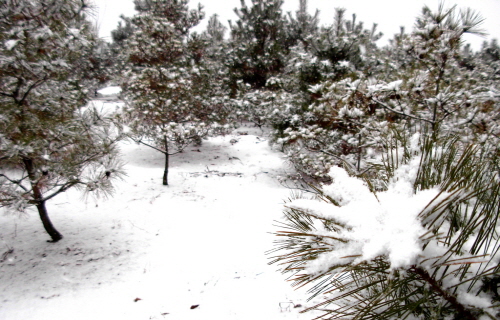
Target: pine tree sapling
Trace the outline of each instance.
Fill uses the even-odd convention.
[[[328,171],[331,166],[347,161],[357,166],[359,172],[363,170],[363,159],[373,141],[378,135],[379,124],[374,124],[373,113],[370,108],[373,103],[363,91],[367,81],[372,77],[379,60],[378,50],[375,44],[381,35],[376,33],[376,25],[371,29],[363,29],[363,22],[358,22],[354,14],[351,19],[344,18],[345,10],[337,8],[334,23],[328,27],[323,27],[309,36],[307,44],[301,43],[291,49],[288,61],[282,81],[284,92],[294,92],[294,98],[282,103],[278,102],[275,110],[269,117],[269,121],[275,129],[276,142],[281,144],[288,158],[301,177],[321,181],[329,181]]]
[[[2,107],[0,118],[0,206],[22,211],[31,206],[36,207],[46,231],[54,243],[63,237],[50,222],[46,202],[72,187],[82,188],[86,191],[102,191],[107,194],[112,191],[111,180],[120,176],[121,170],[117,156],[116,141],[119,136],[110,125],[109,118],[85,106],[89,98],[90,77],[94,75],[93,62],[97,40],[91,25],[84,17],[88,7],[87,1],[65,0],[43,0],[34,2],[26,0],[6,1],[0,3],[0,99]]]
[[[385,74],[389,77],[381,80],[377,86],[373,86],[370,94],[377,106],[398,117],[416,123],[425,122],[441,129],[457,130],[467,130],[465,127],[474,122],[477,114],[475,108],[482,103],[481,93],[488,89],[482,85],[467,66],[463,64],[463,36],[467,33],[479,35],[483,34],[480,26],[483,21],[479,14],[469,9],[458,11],[455,6],[446,10],[442,3],[436,12],[431,11],[428,7],[424,7],[421,14],[417,19],[414,31],[410,34],[404,34],[398,35],[392,46],[386,49],[388,61],[385,63],[390,71]],[[391,90],[387,83],[399,83],[400,90]]]
[[[319,10],[316,10],[314,16],[309,15],[308,10],[308,0],[299,0],[299,10],[296,11],[296,15],[294,18],[290,12],[288,12],[288,22],[289,22],[287,30],[288,32],[288,39],[290,46],[296,46],[299,42],[307,49],[311,44],[311,40],[317,32],[319,27]]]
[[[241,8],[235,9],[238,19],[234,24],[230,22],[231,36],[231,49],[229,53],[227,62],[233,77],[233,88],[236,89],[237,82],[240,80],[256,89],[263,88],[270,77],[278,75],[283,70],[286,57],[288,50],[287,36],[285,30],[287,22],[282,12],[283,0],[251,0],[252,6],[248,7],[244,0],[241,0]]]
[[[130,137],[135,141],[150,147],[164,154],[165,158],[165,167],[163,177],[163,185],[168,185],[169,162],[170,156],[183,151],[191,143],[201,143],[202,138],[220,131],[224,131],[225,111],[224,101],[214,98],[214,84],[210,69],[205,66],[203,57],[205,44],[201,36],[189,34],[189,30],[203,18],[201,7],[189,11],[186,0],[145,0],[135,2],[139,13],[131,19],[134,33],[125,41],[127,68],[122,84],[123,96],[127,104],[124,114],[124,118],[130,128]]]

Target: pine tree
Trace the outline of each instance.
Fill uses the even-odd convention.
[[[484,42],[482,48],[477,54],[474,60],[476,63],[475,67],[478,74],[482,76],[482,81],[484,81],[486,85],[494,86],[500,79],[500,47],[498,44],[496,39],[494,39],[489,42]]]
[[[117,156],[116,142],[119,137],[111,126],[108,118],[85,106],[89,99],[89,89],[93,82],[90,78],[95,76],[96,33],[84,15],[89,9],[88,1],[62,0],[41,0],[36,2],[25,0],[7,0],[0,3],[0,98],[2,106],[0,121],[0,206],[22,211],[32,206],[36,207],[45,229],[54,243],[63,237],[54,227],[49,217],[46,203],[59,194],[73,187],[80,188],[87,192],[100,191],[107,195],[113,191],[111,181],[122,174]]]
[[[308,0],[299,0],[299,8],[296,12],[295,17],[288,11],[288,21],[289,21],[287,30],[290,46],[296,46],[300,41],[306,50],[307,50],[313,37],[316,35],[319,29],[319,11],[318,9],[312,17],[308,12]]]
[[[239,31],[248,40],[242,44],[233,39],[232,43],[233,49],[230,53],[230,69],[232,73],[233,95],[236,101],[237,109],[243,120],[251,122],[259,127],[270,125],[279,131],[278,135],[294,121],[289,116],[300,113],[307,101],[308,89],[304,82],[296,79],[301,77],[294,66],[306,61],[308,57],[304,57],[304,61],[298,61],[302,57],[302,52],[298,53],[295,47],[306,47],[316,35],[319,21],[317,11],[315,16],[310,16],[307,12],[307,0],[302,0],[295,17],[290,12],[287,19],[280,14],[281,4],[277,3],[273,6],[266,2],[260,3],[258,7],[255,2],[251,10],[247,7],[241,8],[241,16],[246,18],[238,21],[238,28],[233,27],[233,31]],[[280,67],[267,72],[262,65],[270,61],[274,59],[279,62]],[[255,66],[261,62],[261,67],[255,67],[262,75],[255,77],[255,73],[248,67],[251,63]],[[273,33],[261,32],[255,35],[253,33],[256,28],[268,28],[264,30],[278,30]],[[271,28],[261,26],[259,21],[274,15],[273,19],[262,20],[272,25]],[[245,78],[240,68],[247,71],[251,78]],[[264,46],[260,50],[255,43],[260,43]],[[235,68],[235,61],[244,61]],[[233,58],[237,52],[241,55],[237,59]],[[262,79],[258,84],[251,79]],[[261,56],[257,55],[260,51]]]
[[[230,72],[226,62],[228,47],[228,42],[225,36],[227,29],[219,20],[217,15],[215,14],[209,19],[206,30],[201,33],[200,40],[203,44],[203,47],[199,49],[203,52],[203,59],[205,68],[209,70],[205,71],[212,77],[211,84],[212,82],[211,88],[217,88],[218,93],[212,96],[222,98],[229,95]]]
[[[131,18],[121,15],[120,18],[121,19],[118,23],[118,25],[116,29],[115,29],[111,32],[113,47],[118,48],[124,48],[124,44],[127,39],[133,34],[134,30],[133,26],[131,22]]]
[[[375,43],[381,36],[376,30],[376,24],[370,29],[363,29],[363,22],[358,22],[354,14],[350,20],[345,18],[345,9],[337,9],[333,24],[327,27],[323,27],[310,37],[306,48],[303,43],[292,48],[286,70],[287,80],[282,81],[286,84],[284,91],[295,92],[296,97],[286,104],[280,104],[271,120],[275,129],[276,141],[283,146],[288,158],[302,178],[311,178],[324,181],[329,180],[327,173],[330,167],[343,161],[359,162],[361,151],[368,142],[364,138],[366,126],[360,121],[370,105],[369,99],[357,91],[361,83],[375,74],[380,60],[377,47]]]
[[[369,77],[357,71],[340,80],[322,82],[310,88],[311,93],[317,95],[317,102],[311,105],[313,123],[308,126],[290,127],[283,139],[295,144],[297,152],[294,160],[299,169],[312,173],[326,173],[325,184],[313,184],[308,189],[314,196],[296,196],[285,205],[285,218],[278,235],[275,262],[281,264],[283,272],[292,274],[291,279],[296,286],[310,286],[313,300],[321,294],[325,297],[307,309],[323,312],[319,319],[495,319],[500,315],[498,305],[499,266],[498,262],[499,188],[498,117],[499,99],[498,82],[481,59],[495,55],[479,54],[476,58],[461,45],[463,33],[480,33],[481,16],[470,10],[445,9],[441,5],[436,13],[424,7],[412,34],[401,32],[377,59]]]
[[[126,41],[125,59],[129,64],[122,83],[123,95],[127,104],[124,116],[130,128],[130,137],[137,142],[152,148],[164,154],[165,158],[165,167],[163,177],[163,184],[168,186],[169,156],[182,152],[191,143],[199,143],[207,135],[222,131],[226,128],[219,124],[224,123],[226,108],[220,101],[214,101],[211,96],[215,89],[211,84],[211,76],[204,64],[205,42],[199,35],[190,35],[188,31],[204,17],[201,8],[189,11],[186,0],[139,0],[134,3],[139,13],[131,19],[135,31]]]
[[[400,35],[386,51],[386,70],[383,77],[368,83],[365,90],[377,113],[386,116],[388,121],[395,125],[404,126],[412,132],[419,131],[421,126],[429,124],[446,134],[459,134],[470,141],[495,145],[498,140],[498,101],[499,93],[497,87],[498,83],[494,76],[494,63],[484,63],[480,57],[475,57],[464,47],[462,38],[465,33],[482,35],[481,24],[483,20],[479,14],[469,9],[459,10],[455,7],[446,9],[441,4],[435,13],[426,6],[418,18],[414,32]]]
[[[225,34],[227,30],[227,28],[219,21],[218,16],[217,14],[213,14],[215,15],[211,16],[208,22],[206,31],[204,32],[204,36],[209,40],[211,45],[214,46],[217,44],[223,43],[225,38]]]
[[[130,17],[126,17],[123,15],[121,15],[117,27],[111,33],[112,41],[109,45],[108,49],[106,53],[111,61],[111,67],[109,68],[112,79],[119,83],[119,79],[115,79],[125,71],[125,66],[126,64],[124,60],[125,58],[123,53],[125,50],[126,41],[134,32],[134,28]]]
[[[334,78],[329,80],[339,80],[346,77],[349,73],[349,68],[346,68],[346,63],[350,63],[356,70],[362,70],[366,76],[370,76],[369,60],[364,59],[363,57],[368,57],[376,48],[375,42],[381,38],[382,33],[377,32],[377,24],[374,24],[371,29],[365,29],[363,22],[358,22],[355,14],[352,15],[352,19],[346,19],[345,14],[345,9],[341,8],[337,8],[335,12],[334,20],[333,24],[328,27],[321,29],[317,40],[313,42],[315,54],[320,60],[328,60],[334,68]]]
[[[284,67],[286,56],[288,52],[288,47],[286,29],[287,23],[282,11],[283,0],[252,0],[252,7],[247,7],[245,0],[241,0],[241,8],[235,9],[238,19],[234,24],[230,22],[231,36],[231,51],[229,52],[228,62],[233,78],[233,89],[236,90],[238,81],[240,80],[249,85],[254,89],[258,89],[264,87],[268,79],[281,73]]]
[[[499,171],[485,149],[479,145],[462,143],[459,137],[436,135],[435,127],[426,134],[410,136],[396,131],[382,142],[385,149],[380,164],[371,168],[379,174],[377,179],[357,178],[349,166],[342,169],[334,166],[329,173],[334,183],[310,189],[316,194],[315,198],[299,196],[286,203],[285,218],[278,235],[275,263],[280,263],[283,272],[292,274],[291,279],[296,287],[311,286],[312,299],[323,293],[325,298],[304,311],[318,310],[323,314],[315,319],[483,319],[495,319],[498,315],[499,244],[497,236],[500,189],[498,183]]]

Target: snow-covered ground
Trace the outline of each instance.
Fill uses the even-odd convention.
[[[84,200],[76,189],[59,196],[47,204],[55,227],[65,236],[63,240],[54,244],[45,242],[48,238],[35,212],[21,218],[0,214],[0,320],[132,319],[233,320],[253,319],[312,319],[312,314],[299,314],[308,304],[305,290],[294,291],[274,264],[270,266],[265,251],[273,248],[273,221],[281,217],[282,201],[290,195],[290,191],[278,183],[277,176],[284,174],[286,166],[280,153],[273,151],[259,129],[243,127],[225,137],[211,138],[200,147],[193,147],[171,159],[170,187],[161,186],[163,158],[161,154],[149,148],[126,142],[122,146],[128,178],[118,182],[115,197],[108,199]]]

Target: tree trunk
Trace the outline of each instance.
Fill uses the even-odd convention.
[[[163,178],[163,185],[168,185],[168,181],[169,163],[169,154],[167,137],[165,136],[164,135],[165,157],[165,166]]]
[[[37,208],[43,225],[46,231],[50,236],[53,239],[48,242],[52,242],[54,243],[62,239],[63,238],[61,234],[55,229],[48,215],[48,213],[45,205],[45,201],[41,201],[40,203],[36,205]]]
[[[43,200],[43,194],[38,183],[32,159],[26,158],[23,161],[30,180],[31,185],[33,194],[33,199],[35,202],[43,225],[46,231],[52,239],[52,240],[48,242],[57,242],[63,238],[61,234],[55,229],[49,217],[45,204],[45,200]]]

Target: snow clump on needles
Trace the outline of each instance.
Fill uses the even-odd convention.
[[[324,253],[316,259],[308,262],[307,272],[314,274],[321,273],[336,265],[356,264],[364,261],[368,261],[380,256],[386,256],[392,269],[408,267],[415,264],[419,256],[423,256],[423,244],[420,239],[427,231],[423,226],[418,216],[430,201],[438,196],[443,197],[447,196],[436,188],[414,192],[413,186],[414,181],[418,168],[418,159],[399,167],[386,191],[375,194],[371,191],[364,181],[355,177],[350,177],[344,169],[337,167],[331,168],[329,174],[334,182],[330,185],[323,186],[324,195],[337,202],[339,206],[334,206],[329,203],[314,200],[300,199],[292,201],[287,207],[300,210],[318,218],[330,220],[343,227],[334,232],[326,230],[320,222],[315,225],[318,236],[329,237],[339,240],[335,245],[335,250]]]

